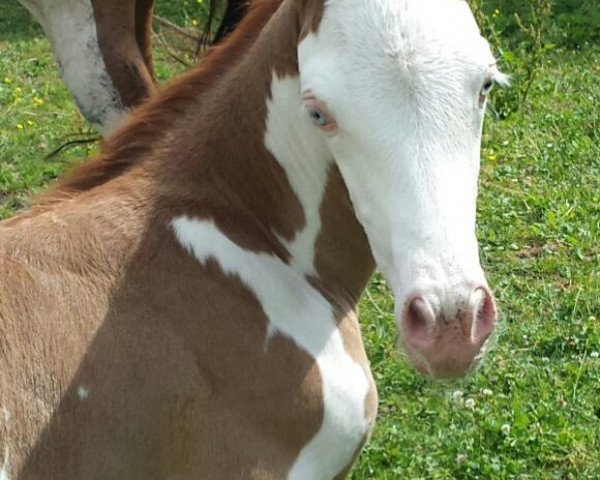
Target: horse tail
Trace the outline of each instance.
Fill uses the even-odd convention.
[[[201,36],[197,47],[196,56],[199,52],[202,45],[213,45],[221,42],[228,34],[232,32],[245,15],[251,0],[210,0],[209,5],[208,16]],[[218,28],[215,24],[220,16],[221,18]],[[222,17],[218,14],[222,12]]]

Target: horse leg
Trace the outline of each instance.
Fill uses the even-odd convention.
[[[136,106],[145,100],[154,89],[155,83],[151,50],[152,16],[154,0],[91,0],[97,31],[98,43],[107,71],[118,94],[123,107],[128,110]]]
[[[245,15],[250,0],[228,0],[221,24],[213,40],[213,43],[217,43],[230,33],[237,25]]]
[[[154,7],[154,0],[137,0],[136,5],[135,19],[136,31],[136,39],[145,64],[151,77],[153,85],[155,82],[155,77],[152,58],[152,27]]]
[[[84,117],[99,130],[102,135],[107,136],[119,126],[129,109],[141,102],[154,88],[150,49],[150,25],[153,0],[20,0],[42,26],[51,44],[63,79]]]

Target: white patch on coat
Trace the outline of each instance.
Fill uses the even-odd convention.
[[[84,117],[97,128],[103,136],[107,136],[119,126],[127,112],[107,70],[99,45],[93,8],[90,0],[63,0],[59,1],[19,0],[42,25],[51,44],[63,79]]]
[[[271,324],[270,329],[292,340],[303,350],[315,359],[321,374],[323,386],[324,418],[319,432],[303,449],[289,473],[289,480],[330,480],[342,471],[350,462],[368,430],[364,407],[369,383],[364,371],[346,352],[341,335],[337,327],[331,305],[306,280],[304,276],[275,256],[247,251],[230,240],[212,222],[180,217],[173,220],[172,227],[179,242],[204,265],[210,259],[216,260],[226,274],[237,276],[256,296]]]
[[[333,159],[324,141],[317,133],[302,107],[300,95],[300,82],[298,77],[279,77],[274,73],[271,85],[271,97],[267,105],[268,111],[265,138],[265,145],[284,169],[294,192],[302,205],[305,217],[306,224],[303,230],[297,233],[295,238],[290,242],[280,239],[291,254],[292,264],[298,271],[307,275],[316,275],[314,264],[316,241],[321,228],[320,208],[325,190],[329,169]]]
[[[90,390],[85,386],[82,385],[78,387],[78,392],[77,390],[78,396],[81,400],[86,400],[89,396]]]

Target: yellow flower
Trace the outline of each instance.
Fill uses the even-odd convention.
[[[31,120],[28,120],[26,121],[27,125],[32,126],[36,125],[35,124],[35,122]]]
[[[43,105],[44,103],[44,101],[40,98],[36,96],[37,97],[34,97],[32,102],[35,107],[39,107]]]
[[[17,122],[16,127],[18,130],[23,130],[24,126],[20,123],[18,123]]]
[[[4,79],[4,83],[7,84],[11,84],[12,82],[12,80],[10,78],[6,77]]]
[[[489,160],[491,161],[495,161],[497,159],[497,155],[493,154],[490,154],[488,157]]]
[[[191,23],[192,23],[193,26],[197,26],[198,25],[198,21],[195,19],[193,19]]]
[[[13,91],[13,95],[16,97],[17,97],[21,96],[22,92],[22,89],[20,87],[16,87]]]

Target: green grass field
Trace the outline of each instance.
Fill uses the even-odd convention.
[[[360,307],[364,336],[380,396],[378,425],[353,474],[352,480],[377,479],[600,479],[600,81],[600,43],[559,44],[544,54],[542,67],[525,106],[503,121],[488,115],[483,150],[478,224],[482,261],[496,294],[501,314],[500,331],[484,365],[469,378],[453,384],[434,383],[412,372],[396,350],[392,300],[383,280],[376,274]],[[78,113],[59,78],[48,45],[40,29],[14,0],[0,0],[0,218],[7,218],[26,206],[30,196],[73,164],[95,151],[95,145],[78,146],[47,161],[44,156],[70,138],[94,135]],[[199,6],[190,0],[177,9],[173,1],[162,1],[158,13],[182,24],[194,25]],[[162,80],[182,70],[160,49],[158,71]]]

